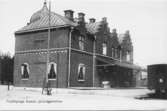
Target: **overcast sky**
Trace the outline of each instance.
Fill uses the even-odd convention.
[[[86,15],[86,20],[92,17],[96,18],[96,21],[100,21],[102,17],[107,17],[108,22],[111,29],[116,28],[119,33],[123,33],[127,30],[130,30],[131,37],[133,42],[134,50],[134,63],[141,65],[145,65],[159,63],[167,63],[167,4],[167,0],[52,0],[52,11],[53,11],[59,14],[64,15],[63,11],[67,9],[71,9],[75,12],[74,15],[76,18],[78,12],[84,12]],[[5,52],[10,52],[13,56],[14,52],[15,40],[14,36],[14,32],[20,28],[26,25],[29,21],[32,14],[42,8],[44,0],[0,0],[0,51]]]

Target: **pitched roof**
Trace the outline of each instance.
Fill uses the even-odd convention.
[[[96,22],[94,23],[90,23],[86,24],[87,31],[92,34],[94,34],[99,31],[97,30],[99,29],[101,24],[103,23],[99,22]]]
[[[49,25],[49,10],[46,4],[46,2],[45,2],[41,10],[40,10],[36,12],[31,16],[30,21],[27,25],[16,31],[15,33],[20,33],[33,31],[47,29]],[[51,12],[50,25],[51,28],[61,27],[70,26],[74,26],[74,27],[78,25],[76,21],[72,21],[63,16],[60,15],[54,12]],[[101,24],[103,23],[101,22],[96,22],[94,23],[90,23],[86,24],[86,28],[89,33],[94,34],[99,31],[97,30],[99,29]]]
[[[31,16],[30,23],[29,23],[25,26],[17,31],[15,32],[18,33],[19,33],[38,30],[45,29],[47,29],[49,25],[49,10],[46,5],[46,4],[45,2],[43,8],[35,13]],[[55,27],[68,26],[76,26],[77,24],[60,15],[53,12],[51,12],[51,16],[50,20],[51,18],[50,25],[51,27]]]

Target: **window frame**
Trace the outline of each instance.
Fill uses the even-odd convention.
[[[29,80],[30,72],[30,68],[28,63],[26,62],[22,64],[21,65],[20,69],[21,67],[21,79],[24,80]],[[22,65],[26,65],[27,67],[28,77],[27,78],[23,78],[23,75],[25,75],[24,72],[24,66]]]
[[[49,63],[47,69],[48,67],[47,72],[48,80],[57,80],[57,63],[53,62],[51,62]],[[49,78],[50,70],[52,69],[50,69],[52,64],[54,64],[54,69],[56,76],[55,78]]]
[[[77,80],[80,82],[84,82],[85,80],[86,68],[85,64],[81,63],[78,65],[77,78]],[[83,79],[79,79],[80,68],[83,67]]]

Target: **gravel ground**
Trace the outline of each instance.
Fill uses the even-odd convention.
[[[167,111],[167,100],[155,99],[143,100],[135,99],[135,97],[146,95],[146,94],[152,92],[148,90],[143,88],[139,89],[120,89],[98,90],[88,90],[66,89],[53,89],[52,91],[52,95],[49,96],[41,94],[41,88],[24,88],[10,86],[10,91],[7,90],[7,86],[4,86],[0,85],[0,110],[12,109],[19,110],[37,109],[48,110],[56,109],[59,110],[76,110],[80,109],[85,110],[134,110],[165,110]]]

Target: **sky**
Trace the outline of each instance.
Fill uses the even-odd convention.
[[[107,20],[111,29],[116,28],[118,33],[123,33],[127,30],[130,30],[131,38],[133,43],[134,51],[134,63],[139,65],[144,66],[151,64],[163,63],[167,63],[167,4],[167,0],[51,0],[51,10],[61,15],[64,15],[64,10],[68,9],[72,9],[74,12],[74,16],[77,17],[77,13],[81,12],[85,13],[86,20],[88,23],[89,18],[95,18],[99,22],[103,17],[107,17]],[[14,56],[15,41],[14,32],[26,25],[29,21],[32,14],[41,9],[43,5],[44,0],[0,0],[0,52],[9,52]]]

